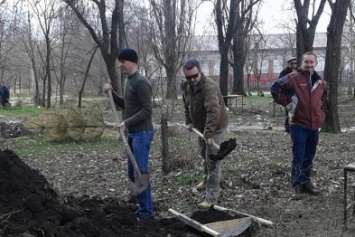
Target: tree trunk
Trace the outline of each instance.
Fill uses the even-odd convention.
[[[332,13],[329,26],[327,32],[327,48],[326,53],[324,75],[324,79],[328,82],[330,90],[330,94],[329,101],[327,105],[328,111],[325,123],[323,127],[326,132],[335,133],[340,133],[341,131],[339,122],[338,105],[338,82],[340,74],[341,56],[341,43],[343,31],[343,27],[345,22],[347,10],[351,0],[338,0],[331,5]]]
[[[226,48],[228,49],[221,49],[220,52],[221,57],[220,66],[220,79],[219,77],[220,83],[220,89],[223,97],[228,95],[228,80],[229,66],[228,55],[228,51],[229,47]],[[228,103],[227,99],[225,97],[224,99],[225,105],[229,104]]]
[[[169,144],[168,125],[168,117],[167,115],[163,113],[161,117],[161,133],[162,151],[162,170],[164,174],[168,174],[170,172],[170,168],[169,149]]]
[[[91,65],[95,55],[98,48],[99,47],[95,47],[93,52],[91,56],[87,67],[86,70],[83,82],[79,92],[78,107],[80,108],[82,104],[82,98],[84,91],[88,75],[89,71],[91,67]]]
[[[171,99],[177,99],[176,84],[176,68],[177,62],[178,56],[177,58],[176,39],[176,29],[175,31],[176,25],[176,1],[166,0],[163,8],[163,12],[165,20],[164,22],[164,26],[166,33],[164,36],[165,38],[165,43],[164,54],[167,61],[164,65],[166,70],[167,78],[167,85],[166,98]]]
[[[51,65],[50,61],[51,55],[51,49],[49,35],[46,35],[46,46],[47,50],[46,57],[46,71],[48,84],[47,95],[47,105],[46,107],[47,109],[51,107],[51,97],[52,93],[51,80],[51,69],[50,65]]]
[[[102,47],[103,46],[99,45],[101,52],[102,55],[106,55],[104,57],[104,59],[111,83],[114,91],[118,93],[120,95],[122,95],[122,90],[121,83],[120,79],[118,75],[116,64],[117,59],[117,55],[110,54],[106,53],[103,52]]]
[[[175,67],[173,66],[174,67],[166,68],[167,78],[167,91],[166,98],[169,99],[177,99],[177,93],[176,78]]]
[[[101,28],[95,31],[94,26],[90,25],[88,21],[84,18],[83,14],[76,6],[75,1],[71,0],[64,0],[74,12],[78,18],[88,30],[93,39],[98,47],[100,48],[101,54],[105,62],[112,85],[113,89],[119,94],[122,92],[120,80],[121,78],[117,75],[116,63],[118,52],[118,41],[124,39],[124,35],[118,38],[118,29],[120,29],[120,33],[125,32],[122,30],[124,26],[118,24],[122,22],[123,4],[124,0],[115,0],[115,7],[112,11],[111,22],[111,27],[108,27],[106,14],[108,13],[105,1],[92,1],[97,4],[99,19],[100,17]],[[121,42],[119,46],[122,46]]]
[[[59,81],[59,93],[60,99],[59,104],[62,105],[64,104],[64,97],[63,99],[64,95],[65,79],[63,79]]]
[[[321,0],[318,9],[313,9],[314,14],[311,17],[311,19],[308,19],[309,12],[310,8],[310,2],[309,0],[301,2],[301,0],[294,0],[295,7],[297,15],[296,36],[297,58],[298,65],[301,65],[301,58],[304,53],[308,51],[313,51],[313,45],[315,34],[316,28],[320,18],[323,11],[326,0]]]
[[[119,50],[121,50],[126,47],[127,47],[126,36],[125,32],[124,13],[123,8],[124,10],[124,0],[115,0],[118,1],[117,5],[119,14],[118,15],[118,38]],[[121,82],[120,88],[116,88],[119,89],[121,89],[122,93],[121,95],[123,95],[124,85],[125,82],[120,70],[117,73],[117,80]]]
[[[297,57],[299,64],[297,65],[301,65],[301,57],[304,53],[309,51],[313,51],[313,46],[315,34],[315,29],[310,29],[312,28],[305,30],[301,30],[302,27],[297,26],[296,39],[297,56],[300,56],[298,57]]]
[[[46,99],[45,101],[46,95],[45,97],[46,93],[45,95],[46,91],[46,77],[44,77],[43,80],[42,95],[41,101],[42,107],[46,107],[46,102],[45,104]]]
[[[218,41],[219,51],[221,59],[220,64],[220,89],[223,96],[228,96],[228,82],[229,64],[228,55],[230,44],[231,46],[232,37],[234,34],[235,28],[234,30],[235,19],[236,15],[235,10],[239,1],[235,0],[230,0],[230,13],[228,21],[228,26],[225,25],[225,21],[223,13],[223,7],[222,0],[217,0],[215,12],[216,12],[216,21],[218,36]],[[224,101],[227,106],[228,102],[225,97]],[[225,34],[224,32],[224,28],[227,28]]]
[[[239,38],[238,36],[234,38],[233,43],[232,50],[233,48],[233,56],[234,60],[233,67],[233,87],[232,94],[245,95],[246,95],[244,85],[244,73],[245,57],[244,42],[243,44],[244,38],[243,40],[241,36]]]

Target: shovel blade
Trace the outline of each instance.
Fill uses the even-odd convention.
[[[133,183],[131,183],[130,188],[131,195],[134,197],[136,197],[142,193],[149,187],[150,183],[149,178],[149,174],[142,174],[140,180],[137,176]]]
[[[221,160],[234,150],[237,145],[236,142],[236,138],[232,138],[227,141],[223,141],[220,146],[220,148],[217,153],[218,154],[213,155],[209,155],[209,158],[214,161]]]

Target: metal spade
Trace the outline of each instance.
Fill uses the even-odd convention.
[[[221,160],[234,150],[237,144],[236,145],[236,140],[235,138],[231,138],[231,139],[222,142],[220,146],[218,144],[214,143],[212,144],[216,149],[217,147],[218,151],[216,155],[212,154],[208,157],[212,160]],[[193,132],[194,132],[200,137],[203,139],[205,139],[202,133],[195,128],[192,128]]]
[[[126,138],[124,131],[124,129],[120,128],[120,133],[130,160],[134,168],[136,175],[134,182],[130,184],[130,191],[132,196],[136,197],[143,192],[149,187],[150,183],[149,178],[149,174],[147,173],[142,174],[139,168],[132,152]],[[121,123],[117,113],[116,106],[114,102],[112,94],[112,90],[111,89],[108,93],[111,105],[116,121],[118,125]]]

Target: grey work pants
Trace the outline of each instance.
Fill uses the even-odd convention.
[[[220,193],[220,181],[222,176],[221,167],[221,161],[214,161],[209,158],[209,155],[218,153],[218,149],[211,145],[206,144],[205,140],[199,137],[198,141],[201,152],[202,157],[204,157],[204,166],[206,177],[207,184],[206,191],[206,201],[212,204],[217,204]],[[220,145],[225,139],[227,131],[227,127],[217,130],[213,134],[213,138],[216,144]]]

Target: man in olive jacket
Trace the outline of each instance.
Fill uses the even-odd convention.
[[[190,59],[183,66],[183,70],[186,80],[182,85],[183,96],[183,100],[185,111],[185,116],[186,128],[191,132],[193,127],[198,130],[204,135],[204,139],[199,137],[198,141],[201,152],[201,156],[205,159],[204,165],[205,171],[207,175],[202,182],[198,185],[197,189],[206,188],[206,197],[204,201],[197,206],[200,208],[208,208],[212,205],[217,204],[220,192],[221,166],[221,161],[214,161],[209,158],[209,155],[216,154],[218,150],[212,146],[213,142],[220,144],[224,141],[226,135],[228,123],[228,111],[226,107],[218,85],[217,83],[210,78],[206,77],[201,71],[200,64],[196,59]]]

